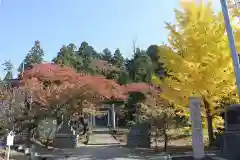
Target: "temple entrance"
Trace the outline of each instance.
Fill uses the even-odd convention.
[[[96,115],[90,115],[89,118],[89,124],[92,128],[99,127],[107,127],[111,126],[114,130],[116,128],[117,122],[117,117],[115,107],[114,105],[100,109]]]
[[[107,113],[103,115],[101,115],[95,116],[95,120],[96,122],[95,126],[98,127],[98,126],[101,127],[107,127],[107,121],[108,123],[107,117],[108,119]]]
[[[97,115],[91,115],[89,118],[89,123],[93,128],[96,127],[108,127],[110,124],[110,117],[111,117],[110,113],[108,109],[107,109],[103,111],[99,111]]]

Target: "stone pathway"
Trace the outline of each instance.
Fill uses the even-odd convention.
[[[112,145],[116,144],[120,144],[120,142],[118,140],[114,139],[112,135],[111,134],[107,134],[103,133],[105,134],[91,134],[90,137],[88,144],[89,145],[107,145],[114,144]]]
[[[96,133],[91,134],[89,144],[87,145],[79,145],[78,148],[70,149],[62,149],[46,150],[39,152],[39,156],[42,157],[48,157],[48,159],[57,160],[144,160],[148,159],[150,160],[159,159],[163,158],[164,155],[160,153],[159,154],[148,152],[146,151],[148,150],[131,149],[124,147],[126,146],[121,146],[119,141],[115,139],[114,139],[112,135],[108,133],[106,129],[98,129]],[[190,153],[185,153],[188,154],[192,154]]]

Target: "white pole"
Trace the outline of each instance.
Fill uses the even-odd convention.
[[[9,160],[10,156],[10,144],[8,147],[7,156],[7,160]]]
[[[12,146],[14,141],[14,134],[12,131],[8,133],[7,138],[7,143],[6,143],[8,147],[7,148],[7,158],[6,156],[7,160],[9,160],[10,154],[10,146]]]
[[[220,0],[222,9],[222,11],[224,18],[226,30],[228,37],[229,45],[231,52],[232,59],[233,63],[235,76],[236,80],[236,83],[238,91],[238,95],[240,96],[240,74],[239,63],[239,59],[237,51],[235,45],[234,37],[233,32],[230,21],[228,8],[226,0]]]
[[[112,113],[113,117],[112,115],[113,123],[113,129],[116,129],[116,117],[115,106],[116,105],[112,104]]]

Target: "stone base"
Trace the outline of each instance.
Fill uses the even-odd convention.
[[[137,124],[133,126],[132,127],[129,134],[128,133],[127,142],[127,147],[131,148],[138,147],[146,148],[150,148],[151,145],[150,140],[149,134],[150,128],[148,123],[140,123],[142,124]]]
[[[62,136],[56,135],[56,137],[54,139],[53,143],[53,147],[58,148],[76,148],[77,146],[77,136],[75,135],[70,135]]]

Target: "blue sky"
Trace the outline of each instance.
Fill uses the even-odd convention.
[[[62,45],[66,45],[70,43],[75,43],[78,47],[82,41],[86,41],[98,51],[107,47],[113,50],[119,47],[125,57],[130,57],[132,52],[132,41],[136,39],[138,47],[146,48],[151,44],[160,44],[166,42],[168,33],[164,27],[164,21],[174,21],[173,9],[179,6],[179,0],[93,0],[0,0],[0,65],[6,60],[11,60],[16,68],[17,68],[33,45],[35,40],[40,40],[41,45],[45,52],[45,60],[50,61],[57,53]],[[5,74],[0,68],[0,75],[1,77]],[[218,0],[215,5],[219,9]]]

